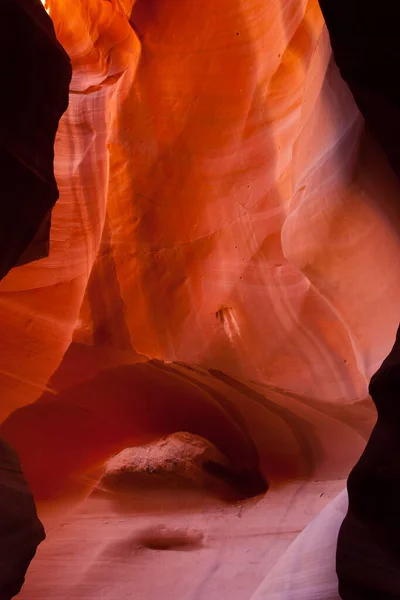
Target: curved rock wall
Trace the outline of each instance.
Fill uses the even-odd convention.
[[[53,212],[49,257],[13,269],[0,284],[1,323],[0,368],[2,434],[17,448],[43,514],[50,508],[43,503],[55,498],[76,502],[98,486],[104,461],[114,452],[184,429],[209,439],[238,469],[248,496],[255,494],[270,480],[271,492],[263,506],[277,527],[261,539],[273,541],[265,567],[254,530],[250,539],[256,558],[255,578],[233,590],[239,600],[258,594],[268,598],[268,581],[257,590],[266,572],[293,538],[344,485],[346,476],[360,453],[375,418],[367,398],[367,383],[390,349],[399,319],[399,186],[383,153],[371,138],[332,57],[329,39],[317,0],[185,0],[167,3],[163,0],[50,0],[48,5],[59,41],[71,58],[73,71],[69,108],[61,120],[55,143],[55,175],[61,196]],[[96,575],[79,559],[82,568],[73,577],[54,575],[54,585],[61,585],[60,597],[82,598],[82,587],[89,581],[98,596]],[[225,560],[203,564],[211,579],[199,582],[197,598],[218,598],[224,578],[218,570]],[[106,536],[102,548],[105,555],[124,562],[124,549]],[[238,484],[229,468],[210,463],[210,473]],[[283,562],[273,577],[277,599],[297,600],[295,586],[289,599],[278,585]],[[30,597],[45,598],[42,573]],[[264,513],[254,511],[245,522],[261,525]],[[86,533],[97,553],[96,528],[88,525]],[[60,535],[49,548],[63,548],[65,538]],[[108,505],[100,520],[116,514]],[[238,550],[235,565],[246,559]],[[108,578],[100,579],[102,594]],[[292,565],[296,547],[287,560]]]
[[[393,299],[400,283],[393,259],[400,244],[395,226],[397,187],[385,170],[385,160],[361,134],[362,120],[331,59],[329,43],[317,2],[239,1],[165,3],[138,1],[131,13],[131,3],[77,1],[73,8],[63,0],[51,2],[51,13],[59,39],[71,57],[74,71],[69,108],[60,125],[55,146],[55,164],[60,200],[53,214],[50,257],[15,270],[0,284],[4,339],[13,340],[2,353],[3,414],[36,398],[59,363],[75,332],[75,340],[132,348],[151,357],[205,364],[327,401],[354,401],[366,394],[367,380],[390,348],[399,314]]]

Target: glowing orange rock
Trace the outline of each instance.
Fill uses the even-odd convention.
[[[211,0],[179,2],[148,1],[128,2],[52,0],[49,8],[59,39],[71,57],[74,71],[69,108],[61,122],[56,143],[56,174],[61,196],[53,215],[51,256],[12,271],[0,285],[1,328],[0,375],[3,429],[24,456],[29,480],[46,492],[46,463],[56,479],[83,481],[90,469],[99,468],[109,456],[131,442],[127,433],[119,437],[121,421],[104,439],[114,399],[110,390],[86,387],[80,406],[73,406],[73,396],[47,385],[72,341],[103,351],[116,369],[125,363],[120,353],[145,355],[131,372],[152,371],[146,357],[186,363],[170,367],[173,371],[203,365],[193,377],[240,411],[259,453],[264,474],[272,479],[272,489],[260,505],[238,514],[227,508],[227,521],[218,529],[219,504],[212,509],[217,541],[208,532],[217,562],[203,555],[196,570],[191,572],[183,558],[158,566],[175,598],[192,592],[195,571],[198,585],[214,572],[198,598],[220,599],[222,583],[230,578],[216,568],[229,554],[236,569],[245,562],[240,536],[249,535],[256,560],[241,588],[233,578],[231,598],[266,597],[269,584],[261,585],[268,569],[327,502],[343,489],[346,475],[361,451],[374,417],[367,400],[367,381],[391,346],[399,315],[400,276],[393,258],[399,252],[397,186],[382,155],[363,131],[363,122],[332,60],[328,38],[316,0]],[[78,530],[92,541],[89,564],[96,564],[100,545],[108,566],[116,560],[120,575],[92,573],[80,556],[62,573],[53,569],[52,583],[61,589],[59,598],[82,598],[82,587],[115,600],[115,590],[103,591],[109,576],[126,582],[123,562],[133,546],[123,527],[107,538],[98,521],[117,518],[112,498],[120,498],[117,492],[97,513],[93,496],[73,521],[72,540],[58,530],[22,597],[46,599],[43,583],[48,556],[66,540],[76,552]],[[63,456],[61,439],[55,439],[51,417],[46,421],[50,443],[45,451],[38,445],[29,457],[29,418],[20,427],[17,420],[42,409],[49,414],[60,401],[66,412],[87,411],[102,424],[90,434],[91,420],[82,419],[79,439],[92,441],[81,455],[79,443],[65,460],[65,473],[57,473],[57,456]],[[137,568],[135,583],[146,598],[157,598],[153,554]],[[129,377],[120,394],[125,399],[144,389]],[[287,600],[276,569],[273,581],[276,598]],[[229,528],[237,537],[237,554],[224,536]],[[76,416],[65,416],[71,438]],[[86,494],[98,483],[98,479],[86,480]],[[200,508],[195,514],[201,523],[207,521]],[[293,566],[294,549],[285,563]],[[92,525],[83,515],[95,514]]]
[[[366,381],[388,349],[398,319],[394,300],[399,282],[395,271],[386,268],[399,243],[391,222],[397,215],[373,204],[374,190],[383,185],[388,198],[398,191],[384,170],[384,160],[364,142],[358,153],[361,122],[353,101],[330,61],[330,48],[316,1],[307,4],[271,2],[268,10],[259,2],[186,3],[184,8],[144,2],[134,7],[131,23],[126,19],[131,7],[108,2],[76,2],[72,8],[61,0],[50,6],[59,38],[71,56],[74,69],[70,107],[59,128],[56,145],[56,173],[61,196],[53,217],[51,257],[13,271],[1,285],[0,301],[4,315],[3,338],[11,340],[2,356],[3,417],[12,409],[35,399],[60,361],[75,331],[75,339],[134,349],[151,357],[201,363],[330,401],[353,401],[366,394]],[[377,301],[372,293],[366,303],[361,289],[385,271],[386,307],[378,314],[368,309]],[[193,35],[194,23],[206,22],[210,25]]]

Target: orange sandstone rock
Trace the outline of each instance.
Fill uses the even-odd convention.
[[[247,568],[243,587],[232,577],[232,599],[261,598],[264,575],[297,535],[343,486],[348,472],[361,452],[375,417],[367,399],[367,381],[390,349],[399,318],[400,273],[395,259],[399,250],[398,186],[383,155],[363,129],[363,120],[332,59],[327,32],[316,0],[198,0],[166,1],[48,0],[58,38],[70,57],[73,69],[69,108],[60,123],[55,146],[55,170],[60,197],[53,214],[49,257],[13,270],[0,284],[0,370],[2,430],[20,452],[27,477],[43,500],[57,493],[60,504],[71,492],[86,497],[98,483],[105,460],[125,447],[185,428],[207,437],[235,463],[253,454],[272,487],[266,498],[240,513],[227,508],[227,521],[218,526],[220,505],[215,503],[207,528],[200,502],[196,516],[206,529],[192,572],[186,558],[154,563],[154,555],[117,523],[115,537],[104,533],[105,521],[118,522],[119,495],[87,500],[66,535],[58,528],[22,597],[45,599],[44,576],[49,555],[57,548],[62,555],[78,548],[77,535],[89,539],[88,564],[80,557],[61,574],[54,569],[51,582],[60,589],[59,598],[84,598],[82,590],[114,600],[117,592],[106,587],[107,581],[127,581],[126,558],[139,544],[147,559],[135,563],[135,585],[144,598],[157,598],[156,583],[151,575],[157,564],[173,597],[184,598],[196,588],[197,598],[217,599],[233,571],[226,564]],[[154,402],[168,405],[155,435],[135,412],[137,406],[154,408]],[[199,397],[218,414],[231,415],[221,420],[194,408]],[[168,512],[172,532],[191,528]],[[276,598],[289,600],[279,586],[281,564],[274,575]],[[164,374],[150,359],[175,363]],[[107,565],[117,565],[99,576],[99,551]],[[193,408],[189,427],[180,407]],[[158,531],[145,517],[143,531]],[[204,556],[207,534],[212,552]],[[72,385],[62,373],[78,378]],[[109,382],[108,370],[119,376]],[[293,564],[294,549],[285,564]]]

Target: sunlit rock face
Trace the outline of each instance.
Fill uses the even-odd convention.
[[[332,600],[337,592],[334,553],[338,528],[346,510],[345,496],[329,504],[344,488],[347,475],[361,453],[376,418],[368,397],[367,383],[391,347],[399,318],[399,186],[382,152],[364,129],[363,119],[333,59],[328,35],[317,0],[183,0],[179,2],[113,0],[49,0],[46,6],[73,68],[68,109],[60,121],[55,144],[55,174],[60,197],[52,214],[50,256],[12,270],[0,284],[1,327],[0,380],[2,395],[0,433],[16,448],[49,535],[32,568],[21,599],[57,599],[101,597],[113,600],[133,594],[157,600],[161,583],[172,597],[218,600],[222,593],[236,600]],[[169,469],[156,485],[150,468],[130,478],[116,470],[110,487],[108,459],[128,447],[169,444],[167,436],[184,431],[200,439],[203,463],[184,450],[175,457],[198,484],[187,491],[177,484],[178,469]],[[132,459],[128,472],[137,474],[139,464]],[[323,522],[331,535],[322,542]],[[317,521],[306,527],[324,507]]]
[[[394,224],[398,218],[394,202],[398,191],[380,155],[364,138],[360,148],[362,122],[351,96],[331,59],[328,37],[316,2],[219,2],[187,2],[169,7],[157,2],[137,2],[128,22],[131,6],[107,2],[76,1],[73,8],[59,0],[49,7],[60,40],[72,59],[74,69],[69,108],[57,132],[55,169],[61,197],[53,215],[50,257],[14,271],[1,284],[4,336],[10,341],[3,357],[4,417],[14,408],[35,399],[60,361],[74,334],[77,340],[133,349],[154,358],[204,364],[330,402],[354,401],[366,394],[367,381],[390,347],[398,317],[396,294],[399,278],[394,260],[399,242]],[[197,32],[197,23],[208,23]]]

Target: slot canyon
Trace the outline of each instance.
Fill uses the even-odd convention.
[[[400,600],[400,409],[396,409],[397,385],[400,393],[400,120],[400,88],[395,75],[400,65],[398,34],[400,8],[394,0],[382,0],[374,5],[351,0],[2,0],[0,127],[2,191],[0,213],[0,600],[361,600]]]

